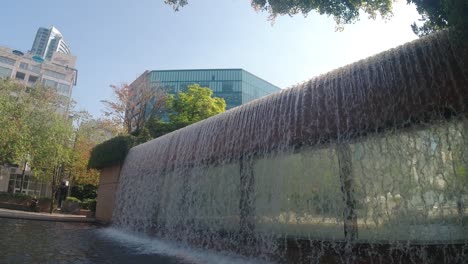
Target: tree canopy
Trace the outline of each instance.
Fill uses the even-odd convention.
[[[169,118],[172,123],[180,123],[191,124],[202,120],[225,111],[226,105],[224,98],[212,97],[213,91],[208,88],[202,87],[198,84],[194,84],[188,86],[187,92],[180,92],[175,95],[169,95],[167,99],[166,109],[169,114]]]
[[[452,27],[458,30],[466,30],[468,17],[468,2],[465,0],[407,0],[408,3],[412,3],[416,5],[418,13],[421,15],[420,23],[413,23],[411,26],[413,30],[417,35],[421,36],[429,34],[435,31],[450,27]]]
[[[97,170],[88,168],[88,161],[91,155],[92,149],[97,145],[115,136],[117,136],[118,132],[115,128],[114,124],[111,121],[103,119],[93,119],[85,110],[78,113],[79,122],[74,133],[73,152],[71,160],[69,172],[70,172],[70,180],[75,184],[90,185],[97,186],[99,179],[99,173]]]
[[[111,118],[116,124],[120,124],[124,132],[129,133],[142,129],[149,116],[152,116],[160,114],[165,105],[166,99],[166,93],[158,86],[150,86],[150,85],[147,79],[147,71],[131,85],[125,83],[120,85],[110,85],[116,98],[113,101],[109,100],[101,100],[105,107],[104,111],[105,116]]]
[[[4,163],[17,164],[26,162],[37,168],[41,168],[50,167],[54,158],[61,159],[67,158],[66,148],[65,144],[69,138],[71,129],[71,125],[59,110],[63,108],[63,98],[61,98],[51,89],[41,86],[27,87],[10,80],[0,80],[0,162]]]
[[[306,15],[313,11],[323,15],[328,15],[333,17],[338,26],[355,22],[359,19],[360,12],[368,15],[373,18],[380,16],[386,18],[392,15],[392,0],[384,0],[366,1],[358,0],[354,1],[342,0],[331,1],[309,0],[251,0],[251,5],[257,10],[269,12],[271,20],[280,15],[295,15],[300,13]],[[407,3],[412,3],[416,5],[418,13],[421,15],[420,21],[411,26],[414,32],[419,35],[425,35],[437,30],[452,26],[461,29],[466,28],[467,24],[468,5],[466,0],[407,0]],[[181,7],[189,3],[187,0],[165,0],[165,3],[172,5],[176,11]]]

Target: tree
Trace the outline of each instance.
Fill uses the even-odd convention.
[[[67,100],[56,93],[53,89],[41,86],[28,87],[10,80],[0,80],[0,144],[2,149],[0,153],[0,160],[12,164],[28,163],[31,167],[35,177],[41,180],[52,182],[52,199],[57,187],[57,183],[63,175],[64,166],[69,162],[70,150],[71,123],[61,110],[66,109]],[[24,178],[25,164],[23,171],[22,178]]]
[[[166,106],[166,110],[169,117],[169,122],[166,122],[157,117],[152,117],[145,125],[145,126],[152,138],[156,138],[189,125],[225,111],[226,104],[223,98],[212,97],[213,93],[212,89],[200,87],[198,84],[188,86],[187,92],[180,92],[176,95],[168,95]]]
[[[420,36],[427,35],[431,33],[445,28],[452,27],[459,31],[464,29],[466,34],[468,10],[468,3],[464,0],[407,0],[408,2],[416,5],[418,12],[421,16],[420,22],[422,22],[422,26],[415,22],[411,26],[414,33]]]
[[[147,123],[146,125],[145,125],[149,132],[151,136],[151,137],[156,138],[182,128],[190,124],[191,123],[185,122],[176,122],[178,123],[170,122],[164,122],[157,118],[151,118]]]
[[[48,160],[50,154],[43,154],[47,149],[61,147],[63,142],[60,142],[60,146],[53,144],[58,133],[64,132],[71,125],[66,122],[66,118],[57,111],[63,108],[63,99],[51,89],[41,86],[27,87],[10,80],[0,80],[0,161],[12,164],[18,164],[24,161],[27,155],[29,163],[42,163],[41,160]]]
[[[364,12],[374,18],[379,14],[383,17],[388,17],[391,15],[392,5],[392,0],[360,1],[349,1],[345,0],[329,1],[305,0],[298,0],[294,1],[290,0],[251,0],[251,4],[254,9],[258,11],[266,11],[270,13],[270,19],[273,20],[280,15],[287,15],[291,16],[301,13],[304,15],[308,15],[311,11],[315,11],[320,14],[332,16],[338,25],[352,23],[358,20],[360,11]],[[181,7],[185,6],[189,2],[186,0],[166,0],[165,3],[172,5],[176,11]]]
[[[111,121],[103,119],[94,119],[85,111],[81,111],[75,115],[82,122],[78,122],[74,139],[71,163],[69,169],[69,179],[74,185],[78,184],[83,185],[90,185],[97,186],[99,179],[99,171],[92,169],[88,169],[88,161],[91,155],[92,148],[97,145],[115,136],[117,136],[118,132]]]
[[[165,105],[166,97],[166,92],[157,85],[153,87],[151,87],[147,78],[149,72],[146,72],[130,85],[124,83],[120,86],[112,85],[111,86],[116,97],[115,101],[104,100],[100,101],[105,105],[106,109],[103,111],[106,117],[109,117],[117,123],[121,125],[125,133],[131,133],[134,131],[138,131],[142,128],[149,117],[160,114]]]
[[[27,127],[26,117],[27,119],[27,104],[24,103],[24,100],[20,100],[19,95],[24,88],[9,80],[0,80],[0,162],[12,164],[19,163],[23,160],[26,155],[28,146],[27,137],[25,137],[24,132]]]
[[[197,122],[225,111],[226,105],[224,98],[212,97],[213,91],[208,88],[201,87],[197,84],[189,85],[189,86],[187,92],[180,92],[175,95],[169,95],[167,99],[167,109],[170,121],[174,123],[184,123],[189,124]]]
[[[251,5],[257,10],[266,11],[270,13],[270,19],[274,19],[279,15],[287,15],[291,16],[300,13],[307,16],[312,10],[322,15],[328,15],[333,17],[339,27],[344,24],[353,23],[359,19],[360,12],[363,12],[373,18],[379,15],[385,18],[391,17],[392,11],[392,0],[361,1],[363,0],[353,1],[344,0],[330,1],[306,0],[251,0]],[[466,0],[407,0],[408,3],[414,3],[421,17],[422,27],[415,23],[412,26],[413,31],[420,36],[425,35],[437,30],[449,27],[454,27],[461,30],[467,28],[468,5]],[[176,11],[188,3],[188,0],[165,0],[165,3],[172,5]]]

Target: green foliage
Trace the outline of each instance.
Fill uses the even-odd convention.
[[[76,197],[75,197],[70,196],[66,198],[67,201],[74,202],[78,203],[80,206],[80,208],[89,210],[93,212],[95,212],[96,208],[96,199],[85,199],[81,200]]]
[[[387,17],[391,15],[392,5],[393,0],[361,1],[363,0],[351,1],[342,0],[334,1],[304,0],[297,0],[293,1],[289,0],[280,1],[276,0],[251,0],[251,4],[254,9],[262,11],[266,11],[270,13],[270,19],[274,19],[279,15],[287,15],[291,16],[301,13],[305,15],[309,14],[312,10],[322,15],[332,16],[337,23],[339,24],[353,23],[359,19],[359,12],[361,11],[369,15],[374,18],[379,14],[383,17]],[[187,4],[187,0],[166,0],[165,3],[172,5],[177,11],[180,6],[181,7]]]
[[[332,16],[336,22],[339,28],[344,24],[356,22],[359,18],[360,12],[367,14],[372,18],[376,18],[379,15],[386,19],[392,15],[392,0],[387,0],[365,1],[360,0],[354,1],[343,0],[331,1],[307,0],[251,0],[251,5],[257,10],[266,11],[270,13],[270,19],[274,20],[279,15],[287,15],[291,16],[301,13],[305,16],[314,11],[322,15]],[[421,15],[422,26],[415,23],[411,26],[414,32],[419,36],[426,35],[432,32],[449,27],[456,28],[466,33],[468,26],[467,22],[468,18],[468,1],[464,0],[407,0],[408,4],[412,3],[416,5],[418,13]],[[188,3],[188,0],[165,0],[165,3],[173,6],[176,11]]]
[[[58,167],[68,163],[69,161],[71,148],[69,141],[71,136],[72,126],[67,117],[58,111],[66,108],[68,101],[56,93],[53,89],[41,86],[29,87],[20,84],[10,80],[0,80],[0,162],[6,162],[12,164],[20,164],[26,162],[32,167],[36,178],[43,179],[50,179]]]
[[[189,85],[187,92],[180,92],[176,95],[168,95],[166,109],[169,115],[169,122],[165,122],[156,117],[153,117],[148,120],[145,126],[152,138],[156,138],[182,128],[189,125],[225,111],[226,104],[223,98],[212,97],[213,93],[211,89],[202,87],[197,84]]]
[[[224,98],[212,97],[213,91],[208,88],[201,87],[197,84],[188,86],[187,92],[180,92],[176,95],[168,95],[166,108],[169,114],[170,121],[174,124],[189,124],[197,122],[225,111],[226,105]]]
[[[81,200],[90,199],[95,199],[97,196],[97,187],[93,185],[89,184],[79,184],[72,187],[70,192],[71,194],[71,196],[75,197]]]
[[[0,201],[3,202],[13,202],[20,203],[30,201],[33,197],[29,195],[20,193],[14,193],[0,192]]]
[[[81,200],[75,197],[72,197],[70,196],[66,198],[67,201],[76,202],[81,204]]]
[[[407,0],[408,3],[413,3],[417,6],[417,10],[421,17],[420,21],[423,25],[417,25],[420,23],[413,23],[411,26],[416,35],[422,36],[427,35],[435,31],[450,27],[455,28],[455,30],[459,30],[466,29],[468,17],[468,2],[465,0]]]
[[[115,137],[98,145],[93,148],[88,164],[88,168],[99,169],[122,163],[131,147],[146,142],[150,140],[204,119],[225,111],[226,104],[223,98],[212,98],[213,92],[208,88],[202,88],[197,84],[189,86],[188,92],[180,92],[175,96],[169,96],[167,100],[167,110],[169,114],[170,122],[163,122],[154,116],[147,122],[143,128],[135,131],[132,135]]]
[[[96,208],[96,199],[85,199],[80,203],[81,207],[81,208],[89,210],[93,212],[95,212]]]
[[[2,163],[6,162],[12,164],[19,164],[26,155],[29,143],[28,136],[24,133],[28,131],[27,117],[28,111],[28,105],[23,100],[19,100],[19,95],[23,93],[24,89],[10,80],[0,80],[0,162]]]
[[[156,118],[152,118],[147,122],[146,127],[150,133],[153,138],[156,138],[182,128],[190,124],[189,122],[176,122],[178,123],[170,122],[164,122]]]
[[[137,130],[134,134],[135,138],[135,141],[134,145],[136,145],[144,143],[152,139],[153,138],[150,132],[146,126],[144,127],[138,131]]]
[[[134,136],[128,135],[130,136],[118,136],[104,142],[96,146],[92,149],[90,158],[88,162],[88,168],[99,169],[119,164],[123,162],[130,148],[134,146],[136,140]]]

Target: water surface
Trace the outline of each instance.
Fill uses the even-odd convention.
[[[254,263],[254,261],[241,257],[199,250],[151,238],[133,235],[111,228],[103,228],[93,225],[82,223],[69,223],[8,219],[0,218],[0,263],[135,263],[183,264],[188,263]]]

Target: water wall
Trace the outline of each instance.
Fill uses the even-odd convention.
[[[460,52],[449,40],[446,31],[404,45],[333,71],[272,95],[252,102],[133,148],[128,155],[122,169],[113,220],[115,227],[204,247],[238,252],[280,262],[331,263],[420,263],[461,263],[468,249],[468,121],[466,116],[468,104],[468,79],[460,60]]]

